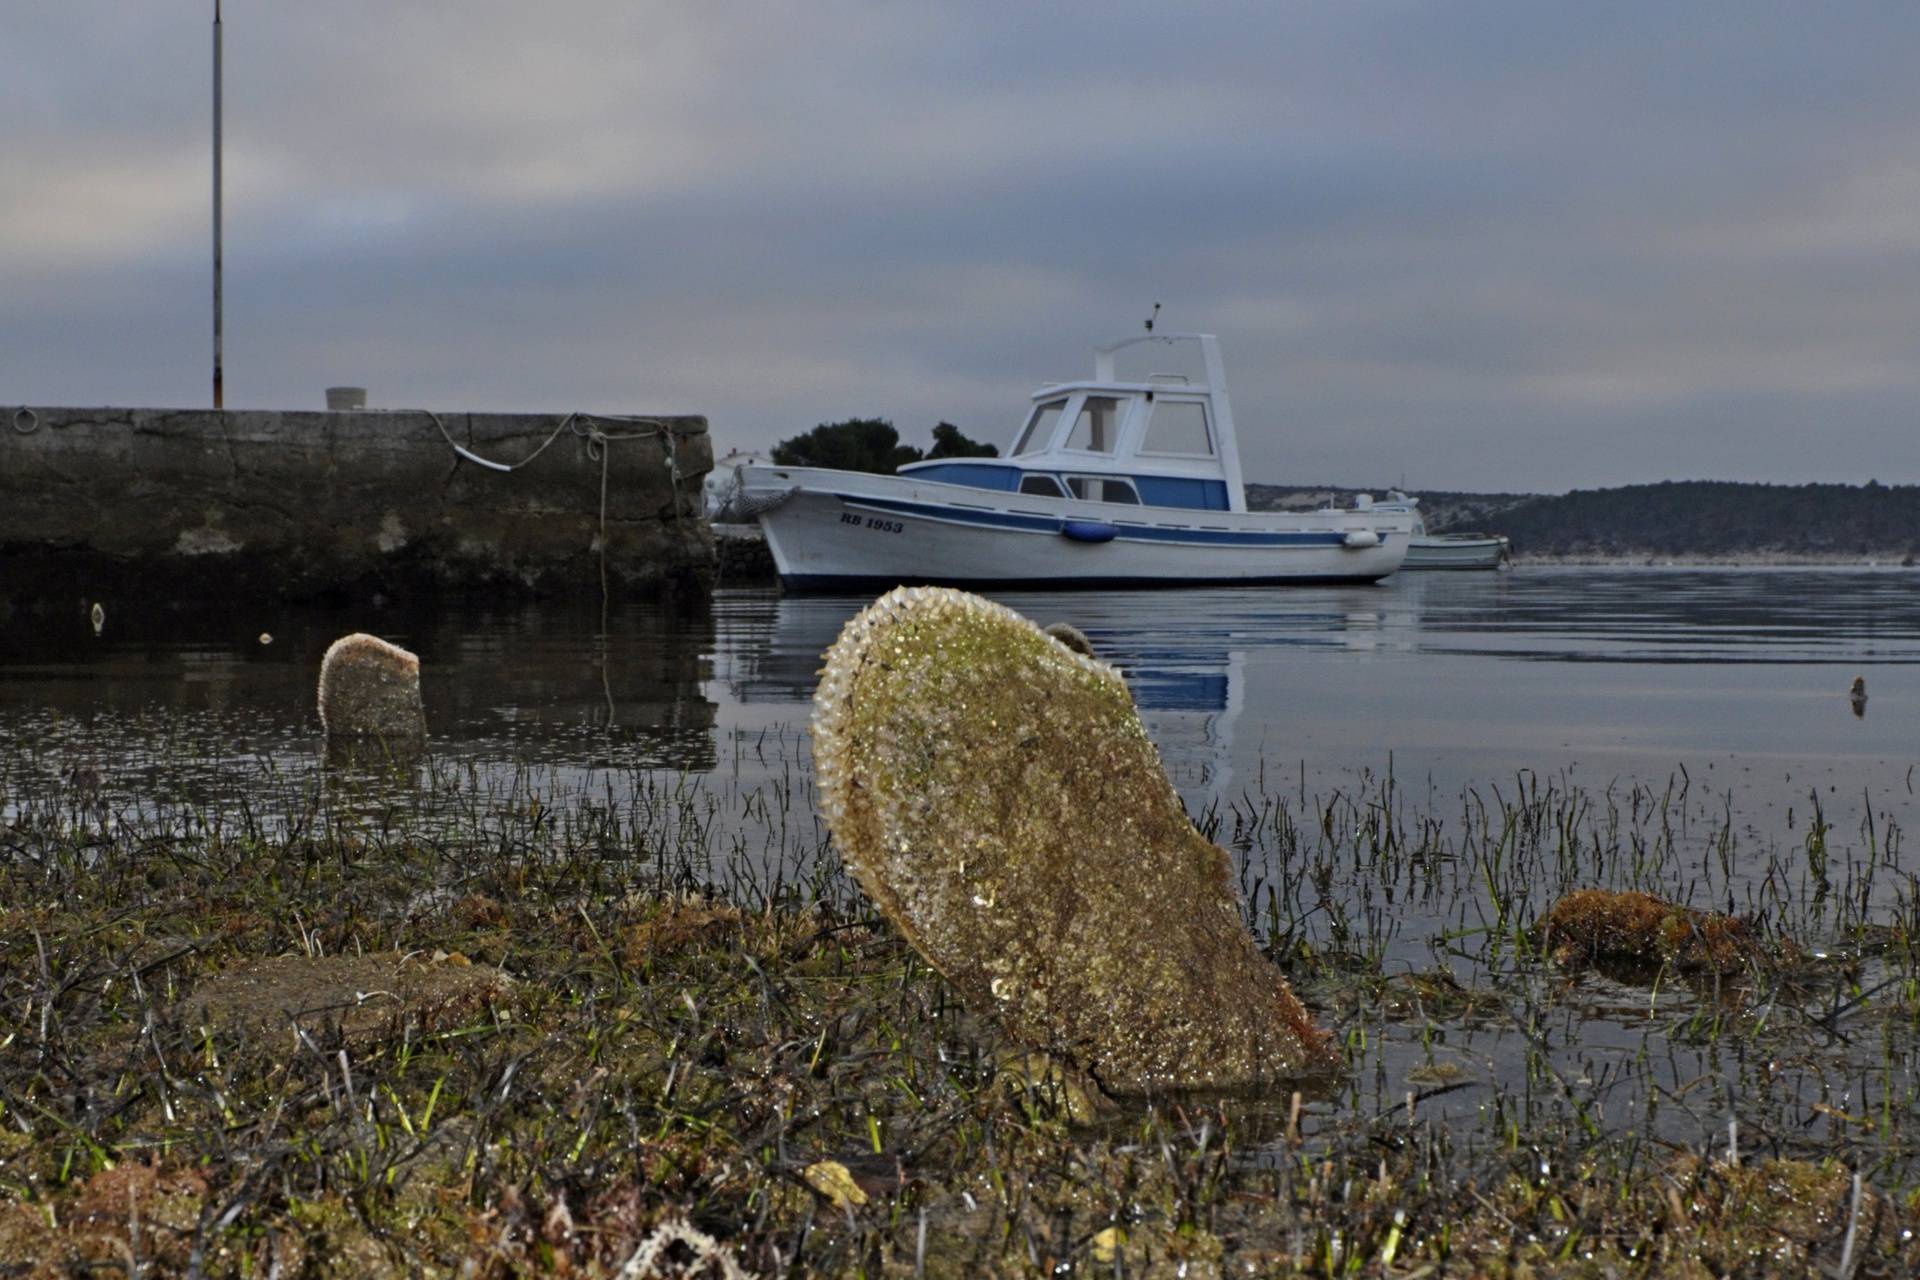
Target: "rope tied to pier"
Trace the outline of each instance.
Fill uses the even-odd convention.
[[[31,408],[23,406],[15,410],[12,416],[12,427],[16,434],[24,435],[32,435],[40,425],[37,413]]]
[[[611,442],[659,439],[672,491],[671,507],[676,528],[681,525],[679,485],[681,476],[670,428],[659,419],[630,416],[597,417],[575,412],[568,413],[541,444],[525,457],[514,463],[501,463],[475,453],[455,440],[440,417],[431,410],[420,410],[431,420],[457,456],[491,471],[510,473],[531,464],[567,431],[584,440],[588,460],[601,463],[599,520],[596,539],[602,592],[603,632],[610,593],[607,575],[607,508]],[[625,424],[636,429],[610,431],[602,428],[601,422]]]
[[[665,449],[670,473],[676,484],[679,478],[672,452],[670,431],[659,419],[625,416],[597,417],[574,412],[568,413],[541,444],[525,458],[513,463],[503,463],[484,457],[462,445],[452,436],[439,416],[431,410],[421,410],[434,424],[457,456],[489,470],[508,473],[526,466],[542,455],[562,433],[570,429],[573,434],[586,440],[589,459],[604,461],[604,445],[610,442],[635,439],[660,438]],[[599,425],[600,421],[642,425],[650,429],[618,432],[603,430]]]

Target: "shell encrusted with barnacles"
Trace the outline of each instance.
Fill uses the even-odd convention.
[[[851,619],[826,656],[813,716],[814,753],[824,815],[845,860],[869,896],[974,1009],[995,1014],[1013,1034],[1077,1064],[1115,1094],[1258,1086],[1326,1071],[1336,1057],[1277,971],[1260,953],[1243,923],[1227,855],[1192,828],[1117,671],[1060,643],[1013,611],[962,591],[901,587]]]
[[[374,738],[397,744],[417,744],[425,740],[426,726],[421,694],[418,656],[371,634],[355,633],[336,640],[326,652],[321,663],[317,700],[322,727],[329,738]]]

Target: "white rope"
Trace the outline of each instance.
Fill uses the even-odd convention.
[[[668,439],[667,427],[656,419],[632,417],[590,418],[577,412],[567,414],[542,443],[526,457],[514,463],[501,463],[475,453],[455,440],[439,416],[431,410],[420,410],[431,420],[455,453],[462,458],[493,471],[507,473],[528,465],[537,458],[567,429],[587,441],[589,458],[599,460],[605,443],[620,440],[655,438]],[[603,421],[646,424],[651,430],[627,432],[606,432],[594,423]],[[669,469],[677,485],[678,478],[669,443],[668,450]]]
[[[672,489],[672,506],[676,526],[680,523],[679,487],[681,478],[670,432],[659,419],[623,416],[600,419],[573,412],[567,414],[535,451],[515,463],[502,463],[478,455],[456,441],[438,415],[430,410],[421,410],[434,424],[457,456],[494,472],[511,473],[533,462],[567,429],[585,441],[588,459],[601,463],[599,524],[597,536],[602,597],[602,629],[604,633],[610,594],[607,572],[607,511],[610,458],[607,446],[612,442],[659,438]],[[645,430],[609,432],[596,425],[601,421],[645,425]]]
[[[38,415],[32,408],[22,407],[16,410],[12,416],[12,428],[18,435],[31,435],[38,429],[39,423]]]

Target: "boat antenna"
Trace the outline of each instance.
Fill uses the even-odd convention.
[[[1155,319],[1161,307],[1161,303],[1155,302],[1153,305],[1152,312],[1145,322],[1145,328],[1146,332],[1151,333],[1154,327]]]

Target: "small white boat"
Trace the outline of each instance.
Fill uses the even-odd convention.
[[[1419,499],[1395,491],[1385,500],[1376,504],[1374,508],[1407,512],[1414,521],[1412,536],[1403,567],[1408,570],[1497,570],[1510,561],[1510,541],[1506,536],[1477,533],[1430,534],[1417,508]]]
[[[1400,568],[1416,518],[1408,511],[1249,512],[1246,508],[1233,417],[1218,340],[1209,334],[1147,334],[1098,347],[1093,378],[1041,387],[1005,458],[946,459],[909,464],[891,476],[827,469],[744,464],[736,471],[743,507],[757,514],[784,587],[798,590],[877,589],[905,583],[1057,588],[1373,582]],[[1144,344],[1196,344],[1205,370],[1202,383],[1176,375],[1116,376],[1116,354]]]

